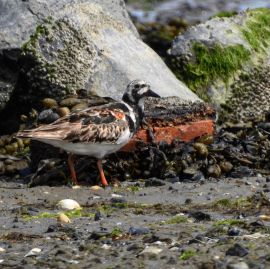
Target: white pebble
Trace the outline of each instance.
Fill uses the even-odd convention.
[[[117,198],[124,197],[122,195],[113,193],[110,195],[115,198]]]
[[[34,248],[28,252],[24,257],[35,256],[41,252],[41,249],[39,248]]]
[[[58,207],[64,210],[70,210],[78,209],[82,208],[80,207],[79,203],[74,200],[70,199],[64,199],[59,202],[58,201],[57,207]]]
[[[140,254],[148,253],[153,254],[158,254],[164,250],[153,246],[146,246],[146,247]]]
[[[101,248],[107,250],[111,248],[111,246],[107,244],[103,244]]]
[[[0,253],[3,252],[5,252],[5,249],[1,247],[0,248]]]

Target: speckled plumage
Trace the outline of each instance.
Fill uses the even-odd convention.
[[[32,130],[26,130],[18,133],[18,137],[26,137],[46,143],[65,150],[70,153],[92,156],[100,160],[105,156],[109,154],[117,151],[129,142],[138,127],[143,116],[143,110],[142,99],[147,96],[157,97],[159,96],[150,90],[150,85],[143,81],[135,80],[129,84],[123,97],[123,102],[112,102],[108,104],[89,108],[79,111],[74,112],[67,116],[63,117],[48,125],[44,125]],[[102,184],[107,185],[100,163],[97,163],[103,179]],[[75,184],[77,182],[73,166],[70,171],[73,175]],[[72,160],[69,160],[69,165],[71,165]]]

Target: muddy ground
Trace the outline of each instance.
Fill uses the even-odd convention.
[[[134,182],[124,182],[118,187],[94,190],[89,185],[74,189],[68,186],[53,187],[41,186],[31,188],[17,182],[5,182],[3,177],[0,183],[0,258],[0,268],[166,268],[239,268],[270,268],[270,237],[269,205],[270,178],[255,177],[251,178],[211,180],[202,183],[173,183],[154,179]],[[59,201],[68,198],[75,199],[83,209],[66,212],[72,223],[60,224],[57,220],[57,214],[61,211],[55,206]],[[31,256],[29,251],[35,247],[41,251]]]

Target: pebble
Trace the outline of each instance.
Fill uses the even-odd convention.
[[[57,109],[57,113],[62,117],[66,116],[71,113],[70,112],[70,111],[68,107],[61,107]]]
[[[95,191],[103,189],[103,188],[97,185],[93,186],[91,186],[90,189],[91,190]]]
[[[60,213],[57,218],[57,222],[62,223],[71,223],[71,221],[68,217],[68,216],[63,213]]]
[[[107,250],[111,248],[111,246],[107,244],[104,244],[100,247],[103,249]]]
[[[71,112],[77,111],[78,110],[82,110],[88,108],[88,104],[84,103],[79,103],[81,104],[78,104],[72,107]]]
[[[237,263],[229,264],[227,265],[227,269],[249,269],[249,266],[244,262],[239,262]]]
[[[163,249],[152,246],[146,246],[146,247],[140,254],[150,253],[151,254],[156,254],[156,255],[162,252],[163,250]]]
[[[226,251],[226,255],[231,256],[235,256],[242,257],[246,256],[249,252],[247,249],[240,245],[241,244],[236,243],[235,245],[230,248]]]
[[[81,103],[81,100],[77,98],[69,97],[71,98],[67,98],[61,101],[60,104],[61,107],[66,107],[71,108],[75,106],[76,105]]]
[[[60,116],[51,109],[46,109],[48,110],[44,110],[39,114],[38,119],[41,123],[45,123],[48,124],[53,122],[60,118]]]
[[[259,219],[266,221],[270,221],[270,215],[259,215]]]
[[[191,217],[195,219],[197,221],[209,221],[211,220],[211,216],[208,214],[201,211],[194,211],[196,212],[191,212],[189,213],[189,217]]]
[[[81,207],[78,202],[74,201],[76,200],[68,199],[64,199],[62,200],[57,203],[57,207],[64,210],[69,210],[80,209]]]
[[[41,249],[39,248],[34,248],[30,250],[24,257],[35,256],[41,252]]]
[[[241,234],[241,230],[235,227],[232,228],[228,230],[228,235],[231,236],[239,236]]]
[[[101,220],[101,214],[99,210],[98,212],[96,212],[94,217],[94,221],[98,221]]]
[[[146,234],[150,233],[150,230],[147,228],[130,227],[128,233],[131,235],[139,235]]]
[[[165,184],[164,180],[162,180],[155,178],[149,178],[145,180],[145,187],[158,186],[164,186]]]
[[[57,100],[55,100],[51,98],[44,98],[42,101],[43,106],[47,108],[51,108],[59,106],[58,105],[56,101]]]
[[[1,247],[0,248],[0,253],[5,252],[5,249]]]

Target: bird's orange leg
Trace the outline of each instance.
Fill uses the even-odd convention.
[[[76,173],[74,166],[74,155],[72,154],[68,154],[68,164],[70,171],[72,181],[75,185],[79,185],[78,184]]]
[[[97,166],[100,174],[101,180],[101,182],[104,187],[108,186],[107,180],[106,180],[102,166],[101,160],[98,160],[97,162]]]

